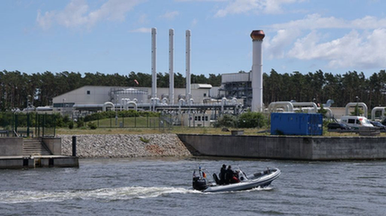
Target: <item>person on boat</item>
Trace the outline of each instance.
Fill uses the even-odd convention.
[[[230,165],[229,165],[225,175],[226,183],[230,184],[231,183],[238,183],[239,181],[235,174],[235,173],[232,169]]]
[[[233,168],[229,165],[226,173],[227,183],[229,184],[241,182],[240,181],[238,177],[236,172],[231,169]]]
[[[226,166],[227,165],[223,164],[221,169],[220,172],[219,176],[220,184],[224,184],[226,183],[225,179],[226,180],[225,178],[226,174]]]

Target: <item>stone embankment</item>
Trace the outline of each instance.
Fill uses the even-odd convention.
[[[190,156],[191,154],[185,146],[175,134],[146,134],[142,135],[120,134],[109,135],[93,134],[86,135],[76,135],[77,143],[77,156],[81,158],[112,158],[135,157],[159,157],[182,156]],[[62,155],[72,155],[72,135],[58,135],[58,137],[62,138]]]

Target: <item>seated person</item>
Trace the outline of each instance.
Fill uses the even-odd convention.
[[[224,184],[226,183],[225,179],[226,171],[226,166],[227,165],[223,164],[221,169],[220,172],[219,176],[220,184]]]
[[[227,170],[226,173],[226,183],[238,183],[239,181],[238,177],[234,174],[237,174],[232,170],[230,165],[229,165]]]

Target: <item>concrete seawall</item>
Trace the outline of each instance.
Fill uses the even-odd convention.
[[[81,158],[104,158],[108,157],[112,158],[135,157],[158,157],[181,156],[190,156],[191,154],[185,146],[179,139],[176,134],[145,134],[141,135],[121,134],[106,135],[94,134],[88,135],[76,135],[77,139],[77,156]],[[62,155],[72,155],[72,135],[58,135],[62,140]]]
[[[386,137],[372,137],[368,136],[354,137],[348,137],[296,136],[247,136],[217,135],[179,134],[178,134],[181,141],[196,155],[231,157],[260,158],[271,159],[284,159],[307,160],[350,160],[373,159],[386,159]]]

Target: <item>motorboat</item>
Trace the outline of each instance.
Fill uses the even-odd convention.
[[[200,191],[205,192],[215,192],[234,191],[247,190],[259,187],[265,187],[269,186],[272,182],[280,176],[281,172],[278,168],[268,168],[260,172],[255,173],[247,176],[243,171],[239,169],[234,171],[234,183],[223,183],[214,172],[213,177],[213,182],[209,182],[205,172],[200,168],[193,171],[193,188]]]

